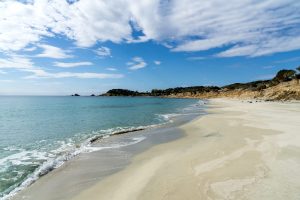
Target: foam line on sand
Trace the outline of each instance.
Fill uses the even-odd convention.
[[[147,200],[170,199],[174,200],[179,199],[252,199],[299,199],[300,193],[300,122],[300,103],[261,102],[251,103],[232,100],[225,100],[219,99],[210,101],[207,112],[210,113],[180,127],[185,132],[185,136],[177,140],[155,146],[137,155],[133,160],[131,164],[121,171],[109,176],[76,196],[74,200],[92,199],[129,200],[140,199]]]

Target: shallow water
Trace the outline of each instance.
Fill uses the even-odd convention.
[[[169,123],[178,116],[185,115],[197,114],[202,111],[201,101],[193,99],[136,98],[127,97],[0,97],[0,198],[21,188],[29,185],[38,178],[55,168],[59,167],[66,161],[80,153],[104,149],[91,146],[90,142],[91,138],[102,136],[106,137],[119,131],[130,130],[141,128],[153,127],[160,124]],[[133,141],[123,142],[105,148],[111,148],[129,145],[135,143],[142,141],[144,137],[140,137]]]

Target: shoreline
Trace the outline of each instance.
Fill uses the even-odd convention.
[[[76,194],[80,191],[89,187],[105,177],[113,174],[120,170],[124,169],[131,162],[131,158],[140,153],[155,145],[177,139],[183,136],[183,134],[177,127],[192,120],[194,118],[204,114],[201,108],[197,113],[179,114],[176,116],[172,116],[168,121],[161,124],[146,126],[148,127],[137,127],[133,129],[120,130],[114,132],[108,136],[103,135],[89,138],[90,147],[88,148],[92,151],[81,153],[65,161],[63,165],[50,171],[46,174],[39,177],[38,179],[28,186],[12,195],[12,196],[7,199],[39,199],[43,198],[44,200],[57,199],[68,199]],[[86,172],[84,172],[86,168],[90,169],[90,175]],[[53,192],[57,193],[56,197],[51,196]],[[78,174],[84,177],[75,178]],[[77,191],[69,188],[76,187]],[[69,190],[67,196],[65,190]],[[47,197],[43,196],[46,192]],[[106,161],[106,165],[102,163]],[[66,172],[68,175],[64,176]],[[60,183],[56,186],[58,181]],[[86,179],[84,181],[80,179]]]
[[[300,173],[296,170],[300,165],[300,136],[296,134],[300,127],[297,122],[297,115],[299,118],[300,108],[300,103],[259,102],[251,103],[234,100],[215,99],[210,101],[206,110],[209,114],[197,118],[185,124],[178,126],[181,131],[177,132],[177,136],[171,140],[167,138],[166,142],[152,144],[142,150],[145,141],[139,143],[125,148],[135,147],[135,153],[129,161],[112,173],[107,174],[86,187],[75,193],[64,192],[64,199],[82,200],[87,199],[123,199],[207,199],[258,199],[262,196],[266,199],[296,199],[300,194]],[[69,165],[55,172],[53,176],[58,177],[62,180],[66,177],[65,174],[79,169],[86,172],[82,178],[86,177],[89,173],[95,176],[100,172],[93,172],[94,168],[89,168],[85,165],[70,166],[70,161]],[[54,193],[61,188],[50,188],[46,186],[44,190],[38,191],[43,183],[39,181],[35,186],[20,192],[18,200],[23,195],[35,195],[39,192],[42,196],[45,192]],[[96,157],[86,157],[78,163],[87,163],[95,161]],[[50,176],[45,176],[44,182],[49,185]],[[156,139],[160,141],[163,134],[158,134]],[[171,129],[169,134],[173,134],[175,129]],[[69,183],[68,187],[78,187]],[[21,198],[24,199],[39,199],[37,195],[36,198]],[[57,184],[58,179],[51,184]],[[103,157],[108,156],[104,152]]]
[[[158,129],[163,126],[169,122],[166,123],[135,127],[131,128],[131,127],[118,130],[112,132],[106,135],[102,134],[90,137],[84,141],[82,141],[81,145],[72,150],[61,155],[53,160],[49,160],[45,162],[23,181],[22,183],[9,193],[2,198],[5,199],[10,199],[19,198],[18,195],[24,190],[25,190],[36,182],[54,171],[59,170],[67,165],[74,160],[76,160],[78,156],[95,152],[95,151],[99,151],[97,145],[102,141],[108,138],[113,140],[115,136],[126,134],[130,134],[135,132],[144,131],[149,131],[152,129]],[[131,144],[127,144],[123,146],[129,145],[133,145]],[[113,148],[115,147],[110,147]]]
[[[152,123],[145,123],[145,125],[134,122],[126,126],[127,122],[123,123],[123,126],[116,126],[117,124],[112,124],[112,128],[92,129],[96,131],[89,131],[86,135],[80,134],[77,136],[59,144],[59,148],[54,149],[54,155],[50,150],[50,155],[42,158],[47,158],[32,171],[25,176],[21,181],[11,187],[7,187],[9,192],[0,193],[0,199],[9,199],[24,190],[37,181],[51,172],[61,167],[81,154],[89,153],[109,148],[118,148],[121,146],[131,145],[139,142],[144,139],[128,140],[121,144],[116,144],[112,147],[107,146],[105,147],[97,147],[94,143],[105,141],[107,138],[112,137],[110,140],[119,135],[127,134],[131,132],[149,131],[170,125],[172,125],[175,119],[190,115],[191,116],[197,116],[203,113],[203,101],[198,100],[196,101],[193,100],[183,104],[183,106],[175,106],[172,110],[168,110],[168,106],[163,112],[157,112],[153,117]],[[141,120],[137,120],[137,122],[143,121],[143,117]],[[43,154],[48,152],[42,151]],[[144,116],[142,112],[140,116]]]
[[[300,137],[297,133],[299,126],[297,119],[300,113],[299,103],[275,103],[265,102],[252,104],[231,100],[212,100],[208,109],[209,114],[192,121],[180,127],[185,131],[185,137],[163,144],[155,146],[135,157],[130,165],[123,170],[106,178],[78,195],[72,200],[95,199],[127,200],[132,199],[217,199],[298,199],[300,192],[300,174],[299,170],[300,164]]]

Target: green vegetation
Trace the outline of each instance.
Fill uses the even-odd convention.
[[[201,92],[209,92],[213,91],[215,92],[219,90],[220,88],[216,86],[207,86],[209,87],[201,86],[195,86],[193,87],[181,87],[171,88],[164,90],[155,89],[150,92],[149,95],[150,96],[164,96],[171,95],[175,94],[175,95],[179,93],[184,93],[188,92],[192,94],[195,94]]]
[[[169,88],[164,90],[160,89],[154,89],[150,92],[143,92],[133,91],[125,89],[114,89],[110,90],[106,93],[99,96],[168,96],[172,95],[175,96],[178,94],[183,94],[194,95],[213,92],[214,93],[222,92],[223,91],[240,90],[257,91],[261,91],[267,88],[278,85],[282,82],[290,81],[296,78],[299,83],[300,75],[300,65],[297,69],[299,71],[298,75],[295,70],[288,70],[284,69],[279,71],[273,79],[269,80],[263,80],[255,81],[247,83],[236,83],[228,85],[222,87],[212,86],[205,86],[183,87]]]
[[[113,90],[109,90],[104,96],[142,96],[143,93],[141,93],[137,91],[133,91],[125,89],[111,89]]]
[[[284,81],[288,81],[292,80],[295,76],[296,75],[296,71],[294,70],[280,70],[274,78],[274,80],[277,80],[281,82]]]
[[[101,96],[162,96],[175,95],[181,93],[190,92],[188,93],[195,94],[201,92],[208,92],[213,91],[215,92],[219,90],[220,88],[215,86],[211,86],[207,87],[203,86],[198,86],[194,87],[184,87],[170,88],[165,90],[155,89],[154,89],[150,92],[143,92],[133,91],[125,89],[114,89],[110,90],[106,93]]]
[[[297,69],[299,73],[297,75],[296,73],[296,78],[298,81],[299,84],[300,76],[300,66],[295,69]]]
[[[267,80],[263,81],[257,81],[246,83],[237,83],[231,84],[223,87],[221,88],[229,90],[242,89],[246,89],[254,91],[259,91],[268,87],[274,84],[271,81]]]

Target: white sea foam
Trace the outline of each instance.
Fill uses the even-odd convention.
[[[158,117],[164,120],[164,121],[173,123],[175,119],[181,116],[184,116],[197,114],[201,113],[202,110],[203,112],[203,105],[207,104],[205,100],[199,100],[198,102],[182,109],[175,113],[159,114],[158,113]]]
[[[128,142],[120,142],[113,144],[112,144],[105,146],[89,146],[85,148],[88,152],[99,151],[99,150],[108,149],[119,148],[131,145],[136,144],[146,139],[146,137],[142,136],[138,137],[136,137],[132,138],[132,141]]]
[[[179,116],[183,114],[172,113],[168,113],[170,114],[160,114],[157,116],[161,117],[164,121],[171,122],[171,123],[175,121],[173,120],[174,118]]]
[[[100,135],[90,138],[83,142],[79,147],[75,145],[72,140],[69,140],[70,144],[63,141],[58,141],[61,145],[60,147],[54,150],[50,153],[34,151],[25,151],[14,154],[4,158],[0,160],[0,166],[6,164],[4,163],[10,162],[15,165],[25,164],[32,164],[32,162],[25,162],[28,160],[34,158],[40,160],[44,159],[45,161],[30,175],[17,187],[13,190],[7,195],[2,198],[4,200],[10,199],[12,197],[20,191],[32,184],[42,176],[59,167],[63,165],[67,161],[73,158],[81,153],[88,153],[105,149],[118,148],[138,143],[144,140],[146,137],[142,136],[138,137],[133,137],[131,142],[121,142],[109,145],[110,146],[101,146],[97,147],[92,145],[91,141],[94,137],[105,138],[123,131],[131,131],[143,129],[156,127],[158,125],[148,125],[150,126],[128,127],[119,127],[111,129],[102,130],[98,132]],[[58,154],[60,156],[54,156]]]
[[[132,137],[129,141],[124,141],[113,143],[106,145],[103,144],[99,145],[93,145],[92,143],[98,140],[104,139],[120,133],[132,132],[145,129],[154,128],[163,125],[167,123],[172,123],[176,117],[184,115],[188,115],[192,113],[195,113],[201,110],[201,106],[205,102],[201,100],[198,102],[183,109],[177,113],[173,113],[165,114],[158,115],[159,118],[163,119],[163,123],[145,126],[129,127],[117,127],[109,129],[104,130],[100,130],[92,133],[90,138],[85,139],[79,146],[74,140],[70,139],[66,141],[58,141],[59,147],[49,152],[27,151],[13,147],[5,149],[5,150],[10,151],[19,151],[19,152],[1,159],[0,160],[0,166],[3,167],[7,162],[11,162],[14,165],[22,165],[32,164],[32,161],[27,161],[31,159],[43,161],[41,165],[31,174],[17,187],[14,189],[7,195],[1,198],[4,200],[10,199],[12,197],[17,193],[32,184],[42,176],[46,174],[56,168],[60,167],[67,161],[82,153],[88,153],[105,149],[119,148],[130,145],[136,144],[146,139],[145,136]],[[42,143],[47,141],[38,141]]]

